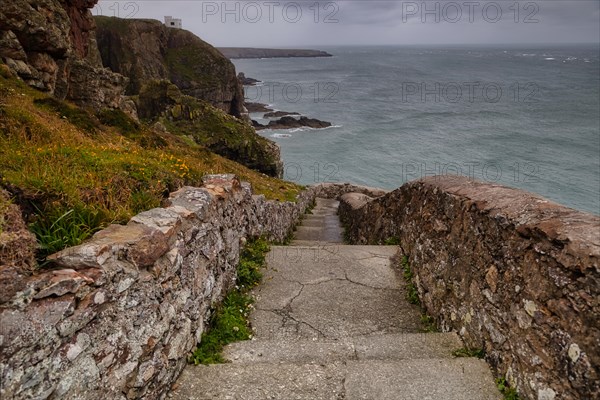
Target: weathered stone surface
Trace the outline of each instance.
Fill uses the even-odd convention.
[[[0,272],[10,267],[14,269],[17,274],[28,274],[35,268],[35,251],[37,244],[35,237],[28,229],[22,217],[21,212],[19,207],[11,202],[9,194],[5,190],[0,190]]]
[[[185,94],[208,102],[212,105],[236,117],[241,117],[244,112],[243,101],[243,87],[236,77],[235,66],[216,49],[187,30],[167,28],[160,20],[122,19],[111,17],[96,17],[98,44],[104,65],[114,71],[131,79],[126,93],[133,95],[138,94],[144,85],[150,80],[170,80]]]
[[[162,398],[185,366],[187,356],[200,338],[211,315],[211,309],[234,283],[241,243],[246,237],[263,235],[272,240],[283,241],[318,192],[337,197],[351,186],[329,185],[312,187],[300,194],[297,203],[268,201],[262,196],[253,196],[250,186],[232,175],[207,176],[201,188],[184,187],[170,196],[168,207],[146,211],[136,216],[125,226],[113,225],[98,233],[82,245],[64,250],[49,258],[62,269],[40,271],[30,276],[11,275],[2,281],[0,312],[0,397],[16,399],[42,398],[89,399]]]
[[[61,99],[68,98],[81,105],[96,108],[108,107],[116,108],[120,106],[127,81],[124,77],[103,68],[98,52],[95,36],[95,24],[90,11],[98,0],[2,0],[0,15],[0,57],[13,71],[29,85],[52,94]]]
[[[420,307],[407,302],[404,282],[398,278],[393,266],[393,257],[398,249],[393,246],[346,246],[325,241],[316,241],[314,246],[299,246],[294,242],[289,246],[272,247],[268,257],[264,281],[252,291],[256,296],[255,308],[251,313],[253,339],[225,346],[224,354],[229,363],[207,367],[188,366],[174,386],[171,396],[178,400],[221,399],[233,398],[238,399],[362,399],[499,400],[501,396],[494,383],[488,366],[483,360],[455,358],[451,352],[464,346],[456,333],[410,333],[420,326]],[[336,217],[336,201],[318,198],[310,216]],[[342,389],[332,390],[331,384],[337,384]]]
[[[379,243],[391,238],[397,238],[403,251],[409,258],[422,302],[443,330],[456,330],[470,347],[485,347],[487,361],[528,399],[551,398],[571,399],[600,397],[600,319],[600,217],[563,207],[537,196],[518,190],[456,177],[431,177],[410,183],[382,197],[364,202],[351,201],[354,197],[343,197],[339,212],[346,225],[348,238],[358,243]]]
[[[86,61],[76,60],[71,63],[70,68],[70,77],[67,98],[78,104],[88,106],[96,109],[107,108],[120,108],[123,101],[123,96],[124,88],[127,83],[127,78],[121,75],[113,73],[108,69],[93,65]]]
[[[139,224],[131,224],[126,226],[118,225],[112,225],[96,234],[92,239],[84,244],[66,249],[47,258],[59,265],[76,269],[89,268],[103,268],[105,264],[113,262],[126,261],[136,268],[148,267],[169,250],[168,238],[162,231]]]

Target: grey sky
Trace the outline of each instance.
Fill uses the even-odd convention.
[[[600,0],[485,1],[458,0],[428,1],[368,1],[364,0],[336,1],[307,0],[289,1],[274,0],[210,1],[180,1],[156,0],[114,1],[101,1],[93,13],[125,17],[162,19],[166,14],[182,19],[184,27],[215,46],[288,47],[314,47],[330,45],[458,44],[600,43]]]

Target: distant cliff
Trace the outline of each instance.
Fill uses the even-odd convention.
[[[332,55],[324,51],[303,49],[276,49],[254,48],[221,47],[217,49],[226,57],[230,59],[257,58],[283,58],[306,57],[331,57]]]
[[[240,117],[243,113],[243,89],[237,78],[234,65],[216,49],[189,31],[169,28],[157,20],[123,19],[111,17],[96,17],[98,46],[104,65],[130,79],[126,94],[134,95],[139,93],[144,83],[154,79],[171,81],[185,94],[208,102],[214,106],[232,115]]]
[[[104,107],[115,108],[122,106],[124,89],[128,80],[120,75],[103,68],[97,48],[94,30],[95,24],[90,10],[99,0],[11,0],[2,2],[0,10],[0,57],[12,71],[31,86],[50,93],[60,99],[69,99],[79,104],[99,109]]]

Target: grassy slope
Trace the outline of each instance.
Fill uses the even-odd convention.
[[[234,173],[253,184],[254,190],[270,199],[293,200],[300,189],[297,185],[266,176],[215,154],[181,136],[151,132],[147,127],[124,124],[120,115],[101,115],[101,119],[108,124],[119,125],[119,129],[101,124],[96,117],[72,105],[48,100],[47,96],[10,77],[4,65],[0,65],[0,185],[18,194],[18,202],[34,214],[29,218],[39,238],[48,235],[44,240],[46,254],[81,241],[98,229],[110,223],[123,223],[136,213],[159,205],[168,193],[184,185],[199,185],[202,175],[209,173]]]
[[[191,138],[198,144],[204,146],[215,153],[233,160],[252,169],[257,170],[272,176],[277,176],[280,168],[279,150],[273,142],[257,134],[249,124],[239,119],[234,117],[202,100],[182,94],[176,85],[164,80],[160,81],[155,80],[145,83],[136,99],[137,109],[140,117],[151,123],[158,119],[172,133]]]

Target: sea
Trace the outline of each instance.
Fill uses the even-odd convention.
[[[285,167],[284,178],[302,184],[325,182],[350,182],[392,190],[411,180],[433,175],[459,175],[527,190],[572,208],[600,215],[600,64],[598,47],[589,45],[547,46],[506,45],[489,47],[462,46],[430,47],[417,46],[319,47],[334,56],[323,58],[235,59],[236,70],[261,81],[258,85],[244,88],[247,101],[268,104],[271,108],[331,122],[332,126],[324,129],[297,128],[282,130],[264,130],[259,133],[279,143]],[[266,123],[262,113],[251,113],[253,119]]]

